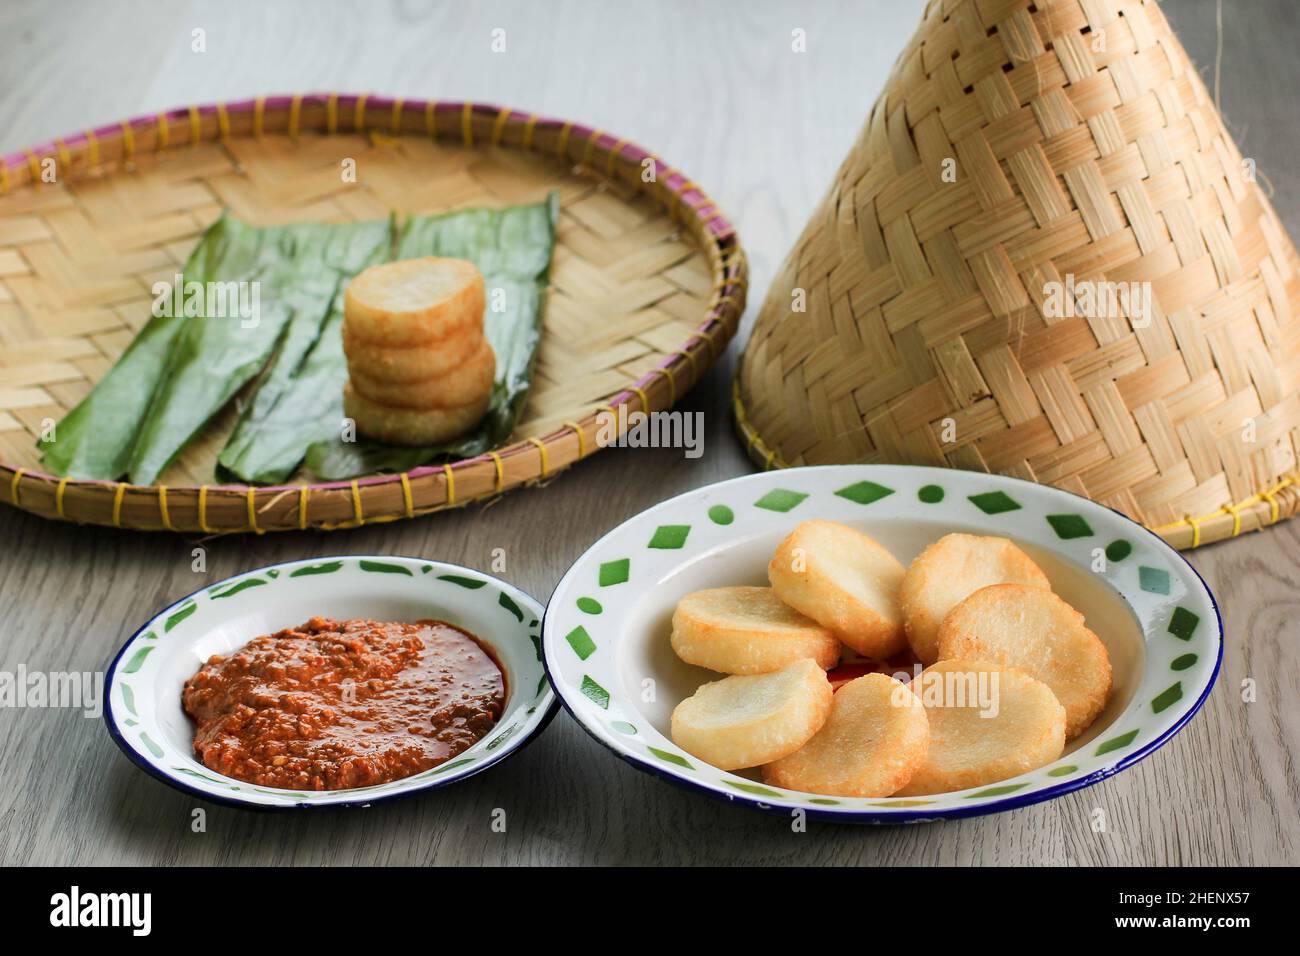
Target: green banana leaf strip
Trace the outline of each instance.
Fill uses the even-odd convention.
[[[310,446],[337,433],[342,415],[342,388],[347,376],[341,340],[343,289],[352,272],[337,275],[329,307],[321,313],[299,310],[290,322],[282,344],[251,397],[218,460],[218,476],[223,480],[235,479],[258,484],[283,484],[298,467]],[[367,255],[355,271],[389,258],[392,224],[375,222],[355,225]]]
[[[57,424],[52,440],[39,442],[43,465],[53,473],[81,479],[115,480],[126,473],[139,429],[148,414],[173,345],[187,320],[183,314],[173,316],[171,309],[157,309],[120,358],[82,401]],[[235,274],[254,258],[249,232],[227,216],[210,225],[184,266],[184,275],[196,278]]]
[[[151,485],[181,450],[263,368],[295,317],[307,322],[319,322],[330,311],[340,280],[358,272],[387,242],[388,230],[383,222],[361,225],[312,223],[260,228],[249,227],[227,216],[226,229],[247,235],[239,247],[249,258],[225,264],[220,273],[206,273],[199,277],[199,281],[256,283],[259,300],[256,316],[204,314],[186,321],[171,350],[164,374],[138,435],[127,470],[133,483]]]
[[[472,260],[484,276],[488,302],[484,323],[485,334],[496,354],[497,367],[489,409],[475,432],[448,444],[418,448],[402,448],[364,440],[346,441],[341,426],[341,397],[332,437],[312,445],[306,456],[307,467],[321,480],[340,480],[380,472],[404,471],[439,458],[459,459],[479,455],[508,440],[527,398],[541,334],[543,294],[548,278],[558,212],[558,194],[553,193],[542,203],[495,210],[477,209],[430,217],[411,217],[397,240],[396,257],[441,256]],[[340,392],[347,370],[339,347],[337,377]]]

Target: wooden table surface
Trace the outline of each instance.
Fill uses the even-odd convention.
[[[1045,804],[989,817],[905,828],[857,828],[818,824],[795,834],[787,822],[671,787],[615,759],[562,713],[534,744],[497,768],[451,789],[363,811],[270,815],[206,805],[207,832],[192,833],[192,811],[202,804],[143,775],[114,748],[101,722],[67,710],[0,710],[0,864],[600,864],[1272,864],[1300,862],[1300,667],[1300,520],[1192,553],[1223,608],[1228,640],[1221,680],[1203,711],[1163,749],[1112,780]],[[584,121],[649,146],[704,184],[737,224],[753,266],[751,320],[766,285],[845,152],[920,14],[922,0],[802,4],[622,3],[432,3],[315,4],[307,16],[285,4],[88,2],[61,4],[7,0],[0,10],[0,153],[159,108],[278,92],[334,90],[482,100]],[[193,573],[189,538],[58,524],[0,507],[0,670],[99,670],[146,615],[200,586],[258,565],[308,556],[353,553],[419,554],[488,570],[494,548],[505,548],[507,579],[544,600],[571,562],[600,534],[666,496],[751,470],[732,431],[726,396],[738,346],[684,402],[707,416],[705,455],[694,462],[671,450],[609,450],[540,487],[511,493],[492,505],[348,532],[230,537],[207,541],[207,574]],[[1300,9],[1292,0],[1224,0],[1221,105],[1244,154],[1255,158],[1293,235],[1300,235],[1300,61],[1294,53]],[[1215,0],[1170,0],[1165,10],[1213,90]],[[807,53],[791,52],[791,30],[806,30]],[[490,52],[493,29],[505,29],[506,53]],[[1249,677],[1258,686],[1255,702],[1242,702],[1241,685]],[[507,811],[506,833],[491,828],[494,808]],[[207,51],[193,52],[201,28]]]

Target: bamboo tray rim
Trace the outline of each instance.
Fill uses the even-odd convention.
[[[1191,550],[1206,544],[1269,527],[1294,514],[1300,504],[1300,471],[1283,476],[1270,487],[1258,491],[1236,502],[1226,504],[1214,511],[1197,516],[1188,514],[1175,521],[1152,527],[1142,524],[1177,550]],[[736,429],[751,460],[765,471],[804,467],[787,461],[765,441],[750,419],[742,397],[739,371],[732,379],[732,412]],[[1292,499],[1283,504],[1277,497],[1288,490]]]
[[[112,526],[136,530],[199,531],[210,534],[299,529],[332,530],[406,518],[491,497],[518,485],[543,480],[596,450],[588,435],[602,413],[616,414],[634,400],[645,413],[671,407],[720,356],[739,325],[747,288],[747,262],[732,223],[697,183],[652,151],[590,125],[478,101],[394,97],[364,93],[316,92],[266,95],[234,101],[178,107],[105,124],[0,157],[0,198],[22,187],[40,188],[42,161],[53,156],[62,169],[73,169],[75,156],[87,159],[80,171],[109,166],[115,153],[123,168],[144,151],[136,139],[153,135],[153,153],[205,142],[205,120],[216,120],[216,142],[241,137],[231,127],[231,118],[252,116],[251,129],[242,136],[286,135],[295,140],[299,133],[412,135],[402,127],[413,111],[423,116],[426,135],[435,141],[446,141],[454,123],[462,146],[516,148],[535,154],[534,136],[543,130],[558,133],[555,156],[613,180],[621,164],[639,169],[646,159],[654,160],[656,176],[647,192],[674,218],[686,214],[712,245],[699,250],[709,257],[715,283],[703,319],[683,346],[581,418],[539,436],[528,436],[472,458],[338,481],[260,485],[229,482],[198,485],[138,485],[123,481],[72,478],[0,461],[0,486],[9,490],[9,505],[46,517],[70,520],[63,512],[67,487],[108,491],[113,496]],[[455,490],[455,466],[492,462],[497,477],[493,491],[458,499]],[[246,498],[247,525],[209,526],[204,515],[208,496],[235,494]],[[308,521],[309,497],[314,492],[351,494],[352,519],[329,523]],[[121,512],[126,494],[156,494],[160,523],[154,526],[121,524]],[[267,498],[278,501],[288,494],[299,495],[298,523],[260,527],[256,516]],[[400,485],[404,507],[400,512],[365,515],[361,490]],[[195,529],[176,526],[169,516],[169,493],[198,495],[198,521]],[[539,457],[537,474],[506,481],[504,461],[531,452]],[[444,501],[416,504],[411,482],[442,476]],[[23,502],[23,491],[54,485],[54,515],[47,514]],[[555,467],[547,460],[554,441],[570,434],[576,438],[577,456]],[[289,112],[286,129],[265,127],[267,113]],[[304,122],[304,110],[324,107],[324,121]],[[389,111],[389,125],[369,122],[373,110]],[[475,133],[475,121],[492,120],[490,136]],[[522,126],[521,142],[507,141],[505,131]],[[667,401],[652,397],[652,389],[663,382]],[[709,353],[702,369],[695,353],[705,350]],[[681,368],[687,367],[688,382],[679,387]],[[592,165],[597,156],[605,157],[603,169]]]

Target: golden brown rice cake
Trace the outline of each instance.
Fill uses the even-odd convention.
[[[890,796],[906,784],[926,757],[929,735],[927,714],[904,683],[882,674],[869,674],[845,684],[835,693],[833,706],[824,726],[803,748],[762,768],[765,782],[789,789],[828,795],[871,797]]]
[[[1019,584],[1002,584],[983,588],[964,600],[948,614],[938,632],[938,652],[941,659],[983,660],[1021,669],[1050,688],[1066,710],[1066,738],[1073,738],[1088,727],[1104,707],[1110,690],[1112,675],[1108,652],[1098,637],[1085,626],[1084,616],[1052,592]]]
[[[732,770],[760,765],[787,755],[802,747],[824,723],[831,708],[832,692],[824,670],[812,659],[802,659],[769,674],[729,677],[702,685],[695,694],[678,704],[671,716],[671,734],[674,742],[688,752],[721,769]]]
[[[671,644],[678,656],[686,662],[729,674],[758,674],[778,670],[797,660],[810,657],[824,669],[832,667],[840,660],[841,644],[832,633],[779,600],[770,587],[727,587],[697,591],[682,598],[673,614]]]
[[[832,631],[840,641],[864,656],[877,659],[891,656],[907,645],[897,596],[905,570],[893,555],[870,537],[846,525],[824,520],[804,521],[780,544],[769,565],[769,578],[778,599]]]
[[[902,582],[900,600],[908,640],[914,652],[923,663],[929,664],[938,659],[938,629],[947,613],[967,596],[985,586],[1007,582],[1021,583],[1051,589],[1047,577],[1028,555],[1007,538],[954,533],[944,536],[927,547],[909,566]]]

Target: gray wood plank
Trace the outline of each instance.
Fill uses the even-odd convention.
[[[117,753],[100,723],[63,711],[0,711],[0,863],[244,864],[469,863],[1034,864],[1271,864],[1299,862],[1297,618],[1300,614],[1300,521],[1200,550],[1191,558],[1225,606],[1227,651],[1221,683],[1204,711],[1164,749],[1112,780],[1053,802],[1008,814],[908,829],[813,826],[799,835],[780,818],[737,809],[652,779],[611,756],[562,713],[539,740],[512,760],[449,790],[365,811],[272,815],[207,806],[207,833],[190,832],[194,801],[147,778]],[[331,89],[479,99],[586,121],[649,145],[704,183],[738,224],[754,268],[754,305],[847,149],[920,12],[920,0],[810,5],[662,3],[595,7],[589,4],[314,4],[310,16],[284,4],[78,3],[59,8],[24,0],[0,8],[0,151],[18,148],[81,128],[171,106],[279,91]],[[607,451],[547,483],[483,507],[349,532],[208,540],[208,572],[190,571],[191,539],[60,525],[0,508],[0,669],[100,669],[137,625],[158,607],[218,578],[277,560],[338,553],[418,554],[488,569],[494,547],[506,549],[506,578],[544,600],[569,564],[601,533],[664,497],[750,470],[731,429],[727,398],[736,348],[684,404],[706,415],[706,454],[696,462],[664,451]],[[1291,173],[1300,150],[1296,6],[1283,0],[1224,3],[1222,102],[1230,127],[1275,188],[1274,203],[1293,230],[1300,226],[1300,183]],[[1176,0],[1165,9],[1195,60],[1212,73],[1216,39],[1214,0]],[[507,29],[507,54],[489,52],[490,30]],[[790,52],[790,30],[808,31],[808,53]],[[492,833],[489,819],[497,807],[507,810],[507,832]],[[195,27],[206,29],[207,53],[189,49]],[[1259,685],[1255,703],[1241,701],[1241,682]],[[1091,828],[1096,809],[1105,811],[1106,832]]]

